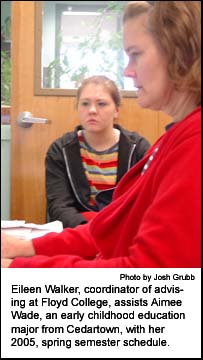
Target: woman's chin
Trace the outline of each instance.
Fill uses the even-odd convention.
[[[159,111],[159,109],[156,105],[155,103],[148,101],[142,97],[138,97],[137,100],[137,104],[141,107],[147,109],[158,111]]]
[[[147,100],[145,100],[141,97],[138,96],[137,100],[137,104],[141,107],[144,108],[148,108],[149,106],[147,102],[145,101]]]

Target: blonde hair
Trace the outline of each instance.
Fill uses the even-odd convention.
[[[201,71],[200,67],[201,51],[201,38],[200,1],[154,1],[153,5],[145,1],[130,1],[124,10],[123,23],[141,14],[146,13],[149,15],[148,30],[160,45],[168,59],[168,73],[177,90],[187,90],[194,94],[197,104],[201,102]]]
[[[107,90],[110,95],[116,106],[116,107],[120,107],[121,103],[121,96],[118,88],[114,82],[114,81],[105,76],[99,75],[94,75],[96,76],[92,76],[84,80],[80,86],[77,91],[76,100],[76,105],[77,107],[80,99],[80,97],[82,92],[85,87],[90,84],[102,85]]]

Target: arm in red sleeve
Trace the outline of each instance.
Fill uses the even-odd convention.
[[[71,228],[66,228],[60,233],[49,233],[41,237],[36,238],[32,239],[32,241],[36,255],[44,255],[48,256],[61,255],[65,254],[67,257],[67,254],[71,255],[72,254],[86,258],[90,258],[95,257],[98,251],[95,243],[90,233],[89,228],[89,224],[83,224],[85,225],[80,225],[73,229]]]

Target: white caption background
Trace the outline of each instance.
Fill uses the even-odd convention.
[[[200,340],[201,326],[201,269],[2,269],[1,294],[1,330],[2,357],[21,358],[79,358],[139,358],[149,357],[154,358],[201,358],[201,344]]]

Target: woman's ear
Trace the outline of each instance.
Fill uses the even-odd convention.
[[[116,107],[115,112],[114,118],[117,119],[119,114],[119,108],[117,108]]]

